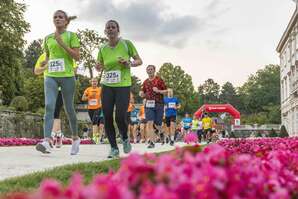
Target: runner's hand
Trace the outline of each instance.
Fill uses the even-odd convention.
[[[48,65],[48,60],[43,61],[41,62],[41,66],[42,68],[46,68]]]
[[[125,65],[126,67],[130,67],[130,62],[129,61],[124,59],[125,58],[119,57],[118,58],[118,63]]]
[[[140,91],[139,94],[140,97],[144,98],[145,96],[144,92],[142,91]]]
[[[101,65],[98,61],[95,66],[95,68],[98,72],[102,70],[103,67],[102,64]]]
[[[159,89],[157,87],[153,87],[153,91],[157,93],[159,92]]]
[[[64,44],[62,39],[60,33],[59,34],[56,30],[55,34],[55,38],[57,42],[60,46],[63,46]]]

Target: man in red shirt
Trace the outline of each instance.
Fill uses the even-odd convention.
[[[146,69],[149,78],[144,81],[142,86],[142,90],[140,92],[140,96],[146,99],[145,110],[145,115],[147,122],[147,128],[149,143],[148,148],[153,148],[155,147],[154,140],[155,135],[154,132],[153,124],[155,124],[159,131],[161,128],[164,109],[163,95],[168,93],[167,92],[167,88],[163,80],[159,77],[155,75],[156,70],[154,65],[148,65]]]

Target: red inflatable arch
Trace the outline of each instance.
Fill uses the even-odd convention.
[[[230,104],[205,104],[199,108],[195,113],[195,116],[198,118],[200,118],[204,112],[215,112],[219,113],[224,112],[228,113],[232,116],[234,120],[234,124],[236,125],[240,125],[240,112],[236,109]]]

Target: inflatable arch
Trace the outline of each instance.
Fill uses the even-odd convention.
[[[199,108],[195,113],[195,115],[197,118],[201,117],[204,112],[214,112],[221,113],[225,112],[230,114],[233,117],[234,121],[234,125],[238,126],[239,124],[240,126],[240,112],[236,109],[230,104],[205,104]]]

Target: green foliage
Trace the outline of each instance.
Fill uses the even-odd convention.
[[[27,111],[28,109],[28,103],[27,99],[23,96],[18,96],[14,98],[13,99],[10,104],[10,106],[14,108],[15,110],[20,111]]]
[[[13,192],[28,192],[33,190],[39,187],[40,183],[46,178],[55,179],[59,181],[64,185],[68,184],[69,180],[73,174],[73,172],[78,172],[83,175],[85,183],[90,183],[94,176],[99,173],[106,173],[111,170],[117,170],[120,166],[120,159],[111,160],[99,162],[87,163],[82,163],[70,165],[59,167],[45,171],[26,175],[21,177],[17,177],[5,180],[0,182],[0,194],[5,194]]]
[[[282,124],[280,132],[279,137],[283,137],[281,138],[285,137],[289,137],[289,135],[287,131],[285,126],[283,125]]]
[[[87,103],[83,101],[81,99],[85,89],[90,86],[90,78],[83,75],[79,75],[78,73],[77,77],[76,86],[75,103]]]
[[[269,131],[269,137],[278,137],[278,135],[274,129],[271,129],[270,133]]]
[[[243,104],[241,112],[247,113],[249,114],[253,113],[257,113],[265,111],[268,112],[266,108],[269,104],[276,105],[280,105],[280,69],[278,65],[268,65],[263,69],[259,70],[256,74],[249,77],[248,81],[243,84],[239,89],[239,93],[242,105]]]
[[[20,70],[23,60],[22,48],[23,48],[25,44],[24,35],[29,29],[29,25],[24,19],[24,13],[26,8],[24,4],[16,2],[12,0],[2,0],[0,3],[0,13],[2,13],[0,16],[0,55],[0,80],[1,90],[3,94],[3,104],[7,105],[13,97],[19,95],[21,92],[22,79],[21,77]]]
[[[29,44],[29,45],[25,51],[25,63],[24,67],[33,70],[35,65],[35,64],[39,57],[43,52],[42,47],[42,40],[40,39],[36,40],[35,40]]]
[[[42,76],[34,76],[32,75],[31,77],[27,77],[24,81],[24,95],[28,101],[29,110],[33,112],[35,112],[39,109],[44,107],[44,98],[45,100],[44,93],[44,80]]]
[[[239,97],[236,92],[236,90],[232,83],[228,82],[227,82],[221,87],[221,91],[219,97],[221,103],[228,103],[237,108],[239,107],[239,101],[240,103]]]
[[[172,88],[174,92],[174,96],[178,97],[181,102],[181,108],[178,113],[190,112],[192,112],[196,111],[194,107],[198,108],[194,105],[194,101],[193,100],[191,100],[196,98],[191,76],[184,71],[180,66],[173,66],[173,64],[169,63],[164,63],[161,67],[157,74],[159,76],[164,80],[168,88]]]
[[[198,87],[198,94],[202,97],[203,103],[204,104],[216,104],[220,102],[219,97],[220,89],[220,85],[213,80],[214,79],[209,78],[203,84]]]
[[[135,103],[142,103],[142,99],[139,95],[139,93],[141,89],[142,84],[141,80],[138,77],[133,75],[132,77],[132,81],[131,92],[133,93],[135,101]]]
[[[93,78],[93,70],[92,70],[95,65],[96,61],[94,58],[95,51],[97,53],[98,50],[100,45],[104,43],[108,39],[99,36],[99,34],[94,30],[84,29],[86,30],[78,30],[78,32],[77,33],[81,43],[80,51],[80,55],[81,59],[80,58],[79,64],[82,64],[89,69],[89,73],[91,78]]]

